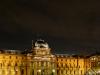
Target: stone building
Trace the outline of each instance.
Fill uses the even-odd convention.
[[[41,40],[37,40],[33,45],[32,43],[32,49],[29,51],[24,51],[24,52],[20,50],[0,50],[0,75],[100,75],[100,57],[99,53],[98,55],[94,54],[96,55],[87,56],[83,55],[85,56],[74,55],[70,55],[66,53],[67,54],[54,54],[54,56],[51,52],[51,49],[48,44],[48,43],[43,40],[39,39]]]

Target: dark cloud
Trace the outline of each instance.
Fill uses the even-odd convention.
[[[0,29],[1,39],[5,40],[5,39],[10,42],[19,44],[20,43],[26,46],[26,43],[29,45],[29,40],[30,40],[39,34],[42,34],[43,37],[43,34],[46,39],[46,37],[50,38],[46,40],[50,41],[53,40],[58,40],[53,44],[55,45],[57,44],[56,48],[58,49],[59,47],[58,48],[59,44],[61,47],[62,49],[70,47],[94,47],[99,48],[100,40],[100,28],[99,23],[100,25],[100,19],[99,2],[97,2],[93,0],[86,0],[82,1],[78,0],[77,1],[71,0],[70,1],[62,0],[63,1],[55,0],[18,0],[15,2],[12,0],[9,1],[5,0],[2,4],[1,2],[0,11]],[[61,39],[63,41],[60,41]],[[59,42],[60,42],[62,43],[60,44]],[[14,45],[13,47],[15,47]],[[26,42],[25,41],[26,39]]]

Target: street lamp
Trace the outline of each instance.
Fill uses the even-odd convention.
[[[39,72],[41,72],[40,68],[38,71]]]
[[[52,69],[52,74],[50,75],[54,75],[55,73],[55,69]]]
[[[40,75],[41,74],[41,70],[39,69],[37,74]]]
[[[55,69],[53,69],[52,72],[55,73]]]

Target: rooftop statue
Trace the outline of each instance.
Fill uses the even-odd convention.
[[[35,44],[35,48],[49,48],[48,43],[47,45],[47,41],[46,43],[44,40],[40,39],[36,41]]]

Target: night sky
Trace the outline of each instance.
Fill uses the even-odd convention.
[[[15,0],[17,1],[11,0],[2,0],[4,1],[0,2],[0,48],[3,49],[20,49],[18,50],[30,49],[31,47],[31,40],[33,39],[34,41],[39,38],[42,38],[47,41],[52,49],[53,52],[58,53],[70,53],[74,54],[81,53],[81,54],[90,53],[97,51],[99,51],[100,52],[100,11],[100,1],[94,0]]]

